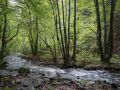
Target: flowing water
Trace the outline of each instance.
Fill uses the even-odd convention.
[[[80,69],[72,69],[74,68],[68,69],[62,69],[54,66],[50,66],[40,65],[34,64],[31,62],[27,60],[21,58],[20,55],[22,54],[12,54],[14,55],[10,55],[6,57],[5,56],[5,60],[8,62],[7,69],[11,69],[9,70],[13,69],[16,70],[14,69],[19,69],[21,67],[26,67],[30,68],[31,74],[30,72],[31,77],[36,77],[41,75],[45,75],[43,76],[50,78],[58,76],[62,78],[76,81],[83,80],[94,80],[92,81],[99,80],[104,80],[108,82],[120,83],[120,72],[111,72],[104,70],[89,70],[91,71]],[[0,72],[3,73],[5,75],[13,73],[11,74],[13,75],[17,75],[17,72],[16,71],[9,73],[5,73],[5,71]]]

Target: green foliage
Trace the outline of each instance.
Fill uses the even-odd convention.
[[[44,37],[47,39],[47,43],[54,49],[54,43],[53,36],[54,38],[58,56],[62,56],[58,54],[60,52],[58,49],[58,43],[56,37],[54,22],[54,21],[50,4],[49,0],[15,0],[15,2],[14,3],[9,0],[8,1],[8,11],[7,15],[8,19],[8,28],[7,26],[8,36],[10,37],[14,35],[16,33],[17,25],[19,22],[21,24],[19,33],[12,41],[7,44],[7,54],[13,52],[21,52],[25,54],[30,54],[31,52],[29,37],[29,29],[31,26],[32,30],[32,35],[35,40],[36,35],[35,18],[37,15],[38,17],[39,36],[38,47],[38,51],[40,56],[47,57],[45,56],[49,51],[49,49],[40,37]],[[94,0],[77,0],[77,26],[76,24],[77,30],[77,61],[79,62],[83,62],[81,61],[86,60],[85,64],[86,63],[90,61],[89,60],[98,62],[99,60],[98,54],[97,56],[98,48],[96,42],[96,18],[95,9]],[[5,0],[0,0],[0,47],[1,47],[1,43],[2,31],[4,25],[3,22],[4,18],[3,17],[3,10],[2,6]],[[70,41],[70,49],[72,52],[73,42],[73,14],[73,0],[71,0],[71,24],[70,29],[71,34]],[[116,13],[119,13],[120,9],[120,0],[117,0]],[[29,21],[30,15],[27,5],[30,5],[30,10],[32,14],[31,13],[32,20],[31,25],[29,25]],[[109,7],[110,3],[108,2],[111,0],[104,0],[106,1],[107,8],[106,8],[109,15]],[[4,62],[2,60],[0,63],[0,68],[4,66]],[[100,12],[102,12],[102,4],[100,4]],[[22,71],[19,72],[24,72],[24,69],[22,67]],[[103,16],[101,13],[102,19],[102,23],[103,21]],[[61,8],[61,3],[59,3],[60,7]],[[99,3],[101,3],[101,0],[99,0]],[[61,14],[61,20],[62,18],[62,12]],[[65,1],[68,3],[68,0]],[[109,17],[110,16],[106,17],[109,18]],[[61,13],[61,9],[60,10]],[[10,33],[9,31],[10,29]]]
[[[92,53],[89,51],[83,50],[78,54],[77,55],[77,60],[76,65],[79,66],[85,66],[91,64],[99,64],[100,63],[100,59],[98,54],[93,52]]]

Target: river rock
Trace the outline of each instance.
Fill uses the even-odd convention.
[[[17,90],[24,90],[24,87],[18,87],[20,86],[16,87]]]
[[[39,87],[43,80],[40,78],[38,79],[33,81],[35,88]]]
[[[16,71],[11,71],[10,74],[11,76],[15,76],[14,77],[19,75],[20,74]]]
[[[80,76],[77,76],[77,79],[80,79]]]
[[[112,88],[116,89],[120,86],[118,84],[114,83],[111,84]]]
[[[0,70],[0,76],[9,76],[10,75],[10,71],[8,70]]]
[[[0,87],[3,87],[4,86],[1,80],[0,82]],[[0,88],[0,90],[1,90],[1,89]]]
[[[26,87],[28,87],[31,82],[32,81],[28,80],[25,79],[21,81],[21,86]]]
[[[33,85],[29,85],[27,88],[27,90],[34,90],[34,86]]]
[[[92,85],[96,83],[93,81],[90,81],[86,84],[88,85]]]

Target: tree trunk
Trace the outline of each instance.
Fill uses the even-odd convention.
[[[4,27],[2,33],[3,31],[2,36],[2,41],[1,50],[0,55],[1,53],[0,57],[1,61],[5,55],[6,47],[7,46],[6,43],[6,39],[7,25],[7,11],[8,1],[6,0],[5,1],[4,14]]]
[[[110,20],[110,29],[111,30],[107,31],[107,27],[106,23],[107,25],[106,19],[107,21],[106,16],[106,7],[105,2],[106,1],[102,0],[103,8],[104,23],[104,38],[103,36],[104,40],[104,44],[102,44],[102,35],[101,20],[100,15],[99,4],[98,0],[94,0],[95,2],[96,11],[97,23],[97,42],[99,49],[100,54],[101,62],[106,63],[110,63],[110,60],[112,56],[113,52],[113,29],[114,15],[115,8],[116,2],[116,0],[111,0],[111,6],[110,17],[109,22]]]
[[[74,45],[73,49],[73,53],[72,57],[73,63],[75,66],[76,53],[76,38],[77,40],[76,35],[76,0],[74,0],[74,40],[73,47]]]

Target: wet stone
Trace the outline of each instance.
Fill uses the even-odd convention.
[[[10,75],[10,71],[8,70],[0,70],[0,76],[9,76]]]
[[[21,86],[25,87],[29,87],[28,86],[30,82],[29,80],[25,80],[21,81]]]
[[[27,90],[34,90],[34,86],[33,85],[29,85],[27,88]]]
[[[17,71],[11,71],[10,74],[11,76],[15,76],[14,77],[19,75]]]
[[[42,79],[38,79],[33,81],[35,88],[39,87],[43,80]]]
[[[112,88],[116,89],[120,86],[118,84],[114,83],[111,84]]]
[[[2,82],[0,82],[0,87],[3,87],[4,86]]]
[[[24,87],[18,87],[15,89],[20,90],[24,90]]]

